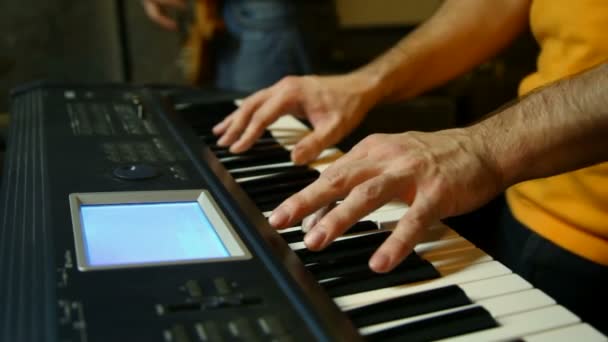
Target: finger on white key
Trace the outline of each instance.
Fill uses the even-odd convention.
[[[268,97],[268,93],[267,89],[263,89],[245,99],[240,107],[230,114],[227,125],[222,122],[214,127],[214,134],[221,136],[217,142],[218,146],[229,146],[236,142],[249,123],[251,118],[262,104],[266,102]]]
[[[315,251],[323,249],[330,243],[343,234],[352,226],[369,213],[375,210],[395,196],[394,191],[397,187],[393,185],[396,178],[380,175],[357,183],[343,201],[335,208],[326,214],[306,235],[304,240],[307,247],[311,250]],[[352,170],[356,170],[359,174],[355,176],[365,175],[374,169],[365,162],[352,162]],[[348,179],[347,175],[344,179]]]
[[[296,164],[301,165],[312,162],[319,156],[322,151],[336,143],[341,137],[336,135],[335,127],[331,127],[329,124],[325,126],[315,127],[315,129],[309,134],[303,137],[294,147],[291,154],[292,159]]]
[[[271,97],[259,107],[251,118],[248,125],[245,129],[240,138],[235,142],[231,148],[231,152],[238,153],[249,149],[258,138],[263,134],[265,129],[279,117],[289,111],[289,108],[292,103],[289,98],[281,96],[275,96]]]
[[[232,113],[224,118],[222,121],[215,125],[212,129],[213,134],[218,135],[225,133],[225,132],[231,124],[233,119],[234,113]]]
[[[374,169],[368,166],[362,166],[363,162],[359,162],[356,167],[351,166],[349,167],[340,167],[340,159],[322,172],[318,179],[297,193],[288,198],[275,209],[269,218],[269,222],[275,229],[283,229],[292,225],[321,208],[344,198],[355,185],[365,181],[373,175]],[[327,221],[336,210],[340,211],[344,205],[344,201],[342,204],[323,217],[323,221]],[[319,248],[321,242],[325,242],[324,234],[321,234],[319,229],[318,233],[312,234],[317,236]],[[314,233],[316,228],[320,225],[317,224],[308,234]]]

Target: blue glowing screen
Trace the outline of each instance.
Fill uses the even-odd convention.
[[[81,206],[82,233],[87,261],[89,266],[104,266],[170,262],[228,257],[229,253],[197,202],[177,202],[171,203],[89,205]]]

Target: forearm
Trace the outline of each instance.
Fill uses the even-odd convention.
[[[507,45],[526,26],[530,0],[502,0],[498,1],[476,0],[447,0],[429,20],[403,39],[393,48],[369,64],[354,72],[371,85],[378,100],[396,100],[410,98],[441,84],[469,70],[488,58]]]
[[[580,168],[608,160],[608,62],[579,75],[552,84],[526,96],[482,122],[467,128],[480,146],[484,145],[488,156],[492,156],[498,172],[502,177],[505,187],[529,179],[545,177]]]

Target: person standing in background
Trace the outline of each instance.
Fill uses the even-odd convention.
[[[200,85],[207,83],[217,88],[247,92],[253,92],[269,86],[287,75],[301,75],[319,72],[322,56],[337,27],[337,17],[333,0],[189,0],[143,0],[144,9],[149,18],[164,28],[170,30],[181,30],[185,38],[180,64],[189,83]],[[177,11],[179,20],[174,19],[169,15],[169,11]]]

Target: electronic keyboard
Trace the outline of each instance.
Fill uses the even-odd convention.
[[[308,251],[302,243],[303,234],[297,226],[276,233],[266,222],[266,216],[277,204],[315,180],[319,173],[342,152],[329,148],[310,166],[293,166],[288,151],[308,130],[307,126],[287,115],[276,121],[250,151],[237,156],[216,145],[209,129],[235,108],[234,100],[241,95],[172,86],[88,85],[40,83],[15,89],[11,95],[11,122],[0,199],[0,341],[273,341],[510,340],[541,341],[569,340],[606,341],[606,337],[442,223],[432,226],[427,237],[399,267],[387,274],[375,274],[366,267],[370,255],[389,233],[408,206],[392,202],[373,212],[320,253]]]
[[[497,341],[521,339],[527,341],[567,341],[576,337],[585,340],[607,340],[597,330],[585,323],[551,298],[484,252],[444,225],[440,223],[431,229],[428,237],[415,247],[415,253],[423,259],[428,260],[439,273],[439,277],[408,284],[400,284],[332,296],[337,305],[350,317],[359,317],[354,320],[361,334],[372,340],[427,340],[444,339],[452,341]],[[466,311],[476,307],[485,309],[495,322],[487,328],[475,329],[457,336],[443,331],[444,327],[465,322],[457,319],[450,321],[445,317],[451,315],[474,316]],[[433,310],[407,315],[405,305],[422,305],[417,302],[408,302],[408,297],[419,295],[425,298],[423,302],[436,295],[433,291],[445,291],[452,287],[458,288],[469,300],[455,306],[446,297],[441,304],[428,304]],[[309,128],[291,116],[284,116],[270,126],[269,131],[279,141],[285,141],[285,148],[291,149],[294,141],[308,132]],[[407,205],[400,203],[388,203],[362,220],[375,222],[379,232],[390,230],[407,210]],[[341,152],[329,148],[321,154],[321,158],[310,166],[320,171],[327,167],[327,162],[335,159]],[[363,243],[372,243],[373,234],[368,230],[346,236],[337,240],[361,239]],[[290,243],[290,247],[297,251],[304,251],[303,236],[298,226],[284,231],[283,235],[298,231],[301,235],[300,241]],[[386,312],[395,310],[394,317]],[[371,254],[367,254],[363,261],[366,262]],[[377,241],[373,249],[380,245]],[[439,336],[435,337],[435,330]]]

